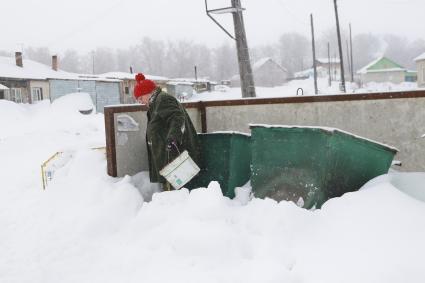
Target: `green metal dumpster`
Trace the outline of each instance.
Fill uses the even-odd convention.
[[[306,208],[320,208],[325,201],[331,198],[340,196],[345,193],[357,190],[369,180],[379,175],[387,173],[397,149],[362,138],[340,130],[331,128],[255,125],[251,125],[252,161],[251,184],[255,196],[261,198],[268,197],[278,200],[289,200],[301,204]]]
[[[250,178],[251,151],[250,144],[250,136],[246,134],[234,132],[215,132],[217,133],[199,134],[202,148],[201,155],[202,159],[201,170],[199,174],[189,183],[185,186],[189,189],[208,186],[211,181],[218,181],[225,196],[232,198],[235,196],[234,192],[234,188],[244,185]]]

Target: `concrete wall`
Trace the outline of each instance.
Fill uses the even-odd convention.
[[[401,83],[405,81],[405,72],[403,71],[394,71],[392,72],[375,72],[364,74],[361,75],[361,77],[362,83],[377,82],[389,82],[397,84]]]
[[[417,61],[416,64],[417,64],[418,78],[417,82],[419,87],[425,87],[425,60],[420,60],[422,61]]]
[[[403,170],[420,171],[425,171],[425,138],[420,138],[425,132],[425,98],[411,99],[372,100],[360,101],[283,104],[267,105],[256,105],[221,107],[207,107],[208,132],[232,130],[249,133],[249,124],[261,123],[268,124],[291,125],[324,126],[337,128],[396,147],[400,150],[395,159],[403,161]]]
[[[249,133],[249,124],[305,125],[310,126],[335,127],[375,141],[396,147],[400,150],[395,159],[402,161],[403,165],[399,170],[408,171],[425,171],[425,138],[420,138],[425,132],[425,92],[421,97],[391,98],[393,94],[389,94],[388,99],[366,99],[362,100],[306,102],[290,102],[298,98],[285,99],[285,103],[280,102],[259,104],[235,105],[218,106],[221,102],[206,103],[206,110],[207,132],[222,131],[237,131]],[[116,141],[116,157],[117,175],[133,174],[147,169],[145,136],[146,124],[146,112],[140,111],[124,113],[132,116],[139,124],[139,132],[130,133],[125,137],[119,137],[119,132],[112,133]],[[186,108],[199,133],[202,127],[201,113],[198,108]],[[122,113],[113,114],[116,124],[116,117]],[[114,107],[124,109],[129,106]],[[335,96],[335,100],[342,96]],[[312,100],[321,97],[313,97]]]
[[[145,138],[146,133],[147,117],[145,111],[139,111],[135,112],[130,112],[114,113],[114,128],[116,129],[114,134],[116,146],[115,145],[116,152],[117,174],[118,176],[133,175],[141,171],[148,171],[149,169],[148,165],[147,150]],[[126,116],[130,116],[138,125],[139,131],[120,131],[118,127],[118,120]],[[187,111],[197,131],[201,133],[201,121],[200,112],[195,108],[188,108]]]
[[[147,120],[146,113],[140,111],[138,112],[127,112],[114,114],[114,128],[116,129],[115,133],[116,151],[117,173],[118,176],[133,175],[141,171],[149,171],[148,163],[147,150],[145,137]],[[139,131],[119,131],[118,126],[118,119],[120,119],[126,115],[130,116],[139,126]]]

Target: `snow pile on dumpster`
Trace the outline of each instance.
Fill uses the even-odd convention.
[[[25,111],[9,111],[8,115],[17,130],[0,137],[0,282],[328,282],[398,282],[423,282],[425,278],[423,264],[425,252],[425,226],[423,222],[425,203],[420,198],[425,188],[425,173],[408,174],[402,173],[384,175],[369,182],[361,190],[329,200],[318,210],[302,209],[292,202],[255,199],[249,200],[249,187],[241,188],[234,200],[224,197],[218,184],[212,181],[207,188],[156,193],[159,189],[149,185],[146,172],[122,178],[111,178],[106,173],[106,160],[103,152],[89,149],[104,144],[103,115],[72,115],[53,122],[48,103],[25,107]],[[57,171],[48,188],[43,192],[39,169],[46,156],[65,149],[72,149],[75,153],[67,164]],[[15,105],[0,103],[0,114]],[[47,124],[37,125],[41,120]]]

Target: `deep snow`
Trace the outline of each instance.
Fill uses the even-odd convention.
[[[107,176],[104,152],[89,148],[104,146],[103,114],[83,115],[74,112],[58,116],[54,105],[44,102],[29,107],[0,100],[0,282],[316,282],[386,282],[425,282],[425,227],[423,217],[425,213],[424,193],[425,187],[425,173],[396,173],[379,177],[371,181],[362,190],[328,201],[320,210],[308,211],[286,201],[278,203],[269,199],[249,199],[249,186],[238,189],[238,196],[233,200],[223,197],[217,182],[189,193],[185,188],[179,191],[155,193],[150,202],[146,202],[159,187],[148,184],[146,171],[132,177],[114,178]],[[40,164],[57,151],[73,152],[72,158],[57,174],[44,192],[41,185]],[[69,107],[75,107],[71,99]]]

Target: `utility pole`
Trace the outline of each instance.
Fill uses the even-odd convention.
[[[236,41],[240,78],[241,83],[242,97],[256,97],[255,87],[251,65],[248,46],[246,36],[242,12],[244,10],[241,6],[240,0],[231,0],[231,7],[209,10],[208,7],[207,0],[205,0],[206,12],[209,17],[230,37]],[[222,14],[225,13],[232,13],[233,17],[234,25],[234,30],[235,36],[232,36],[223,26],[219,24],[217,20],[210,15],[213,14]]]
[[[94,76],[95,70],[95,51],[90,52],[92,53],[92,73]]]
[[[345,93],[346,91],[345,81],[344,72],[343,53],[342,47],[340,30],[339,21],[337,4],[337,0],[334,0],[334,4],[336,20],[337,33],[339,50],[341,77],[341,91]]]
[[[317,77],[316,57],[315,44],[314,31],[313,14],[310,14],[311,25],[312,41],[313,62],[314,80],[314,84],[315,92],[316,96],[318,94]]]
[[[350,63],[351,67],[351,82],[354,82],[354,75],[353,58],[353,50],[352,39],[352,35],[351,22],[349,25],[350,41],[350,57],[351,65]]]
[[[244,24],[241,5],[240,0],[231,0],[232,6],[236,10],[233,14],[234,25],[236,42],[240,74],[241,85],[242,91],[242,97],[256,97],[255,87],[254,82],[251,65]]]
[[[331,64],[330,49],[330,45],[329,41],[327,45],[328,47],[328,67],[329,81],[328,79],[329,88],[331,85],[331,80],[332,82],[331,73]]]
[[[347,49],[346,53],[347,59],[348,69],[350,73],[350,77],[352,77],[352,73],[351,73],[352,71],[350,59],[350,52],[349,47],[348,40],[346,40],[346,51]]]
[[[197,78],[197,67],[195,64],[194,69],[195,79],[196,83],[198,79]]]

